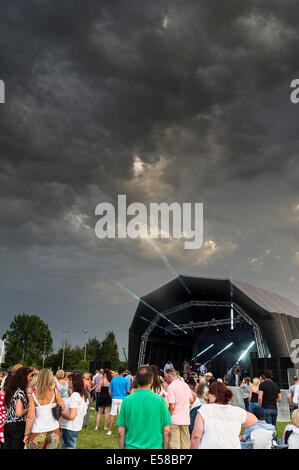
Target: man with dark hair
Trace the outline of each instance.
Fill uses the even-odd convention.
[[[118,434],[118,440],[120,449],[167,449],[169,445],[171,417],[165,401],[163,397],[154,393],[151,389],[153,381],[153,372],[150,366],[143,366],[136,372],[137,389],[134,393],[126,397],[123,402],[118,419],[117,423],[119,427]]]
[[[265,419],[266,423],[276,426],[277,414],[277,402],[282,402],[282,396],[279,388],[277,384],[272,381],[273,375],[271,370],[267,369],[264,373],[265,378],[264,382],[259,385],[258,400],[258,404],[264,409],[265,415]]]
[[[109,429],[106,435],[112,435],[112,429],[114,421],[114,417],[119,413],[124,399],[129,392],[130,394],[130,385],[128,380],[124,377],[125,369],[123,368],[119,368],[117,377],[113,378],[109,386],[109,393],[112,398],[112,404],[110,414],[110,422]]]

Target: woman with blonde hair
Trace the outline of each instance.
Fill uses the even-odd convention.
[[[52,409],[58,405],[60,405],[62,412],[65,406],[59,392],[55,387],[54,376],[50,369],[42,369],[38,376],[36,386],[36,391],[31,394],[29,401],[29,407],[26,424],[24,439],[24,444],[28,446],[29,449],[56,449],[60,448],[60,437],[59,422],[56,416],[55,418]]]
[[[68,397],[68,380],[64,371],[65,370],[59,369],[56,373],[55,377],[56,387],[60,394],[62,399],[65,401]]]
[[[205,378],[201,376],[198,380],[198,384],[197,384],[195,389],[196,393],[196,397],[190,409],[190,423],[189,428],[190,438],[191,436],[193,431],[195,419],[198,411],[202,405],[206,404],[208,399],[206,396],[208,391],[208,387],[206,386],[206,382]]]
[[[254,408],[258,406],[258,396],[260,381],[257,377],[253,379],[253,383],[251,387],[250,387],[248,400],[249,404],[249,412],[253,413]]]
[[[88,396],[88,400],[89,402],[86,413],[84,417],[83,424],[82,428],[85,429],[88,427],[90,411],[91,397],[91,392],[97,387],[92,385],[91,376],[91,374],[87,372],[84,372],[83,375],[83,380],[85,389]]]
[[[292,424],[288,424],[285,429],[282,438],[284,442],[284,444],[288,444],[288,448],[291,449],[299,449],[299,409],[295,409],[292,414]]]
[[[250,390],[252,386],[251,379],[250,377],[244,377],[240,386],[241,391],[243,398],[244,404],[246,411],[249,411],[249,396]]]

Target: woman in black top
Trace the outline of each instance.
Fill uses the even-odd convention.
[[[98,430],[102,414],[105,413],[105,419],[104,430],[108,430],[108,426],[109,414],[112,400],[109,393],[109,386],[111,381],[113,377],[111,372],[109,369],[105,369],[104,373],[104,377],[99,383],[97,388],[97,392],[99,392],[98,411],[95,430]]]
[[[249,403],[249,412],[253,413],[254,408],[257,406],[258,406],[258,396],[259,386],[260,382],[258,378],[254,378],[253,380],[253,384],[249,391],[249,395],[248,399]]]
[[[8,382],[7,386],[4,387],[5,394],[4,401],[6,409],[6,415],[4,423],[4,449],[21,449],[25,447],[23,442],[25,429],[26,417],[28,410],[29,403],[27,393],[28,386],[31,381],[34,374],[32,368],[22,367],[16,373]]]

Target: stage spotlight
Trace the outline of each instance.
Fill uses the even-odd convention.
[[[198,357],[204,353],[212,347],[215,345],[213,344],[212,344],[198,354],[193,358],[192,357],[192,361],[196,359]]]
[[[249,350],[255,343],[255,341],[252,341],[246,350],[243,352],[238,360],[238,362],[242,360],[245,355],[246,355]]]
[[[233,342],[232,342],[229,344],[215,355],[210,359],[213,359],[218,356],[227,349],[233,345]]]

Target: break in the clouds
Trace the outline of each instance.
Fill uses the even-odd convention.
[[[299,76],[297,19],[299,12],[299,3],[290,0],[287,8],[281,1],[146,1],[69,1],[3,0],[1,10],[1,62],[0,77],[6,84],[6,103],[0,106],[1,135],[0,206],[1,228],[1,330],[5,330],[16,312],[36,313],[49,323],[56,345],[60,344],[64,328],[70,329],[72,344],[83,342],[82,328],[101,338],[108,329],[115,329],[120,347],[127,347],[127,331],[137,303],[107,280],[114,279],[141,296],[173,277],[147,240],[98,240],[94,233],[96,205],[101,202],[116,203],[118,194],[127,194],[128,202],[204,202],[204,244],[195,254],[183,249],[183,241],[156,241],[177,272],[202,276],[231,277],[260,286],[286,296],[298,303],[298,176],[298,107],[290,104],[290,81]]]

